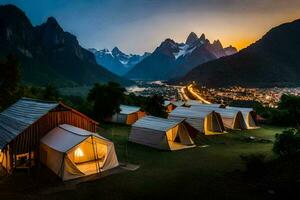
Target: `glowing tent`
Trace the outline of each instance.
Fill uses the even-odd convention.
[[[40,161],[49,168],[63,180],[69,180],[102,172],[113,168],[119,165],[113,143],[97,134],[78,128],[71,125],[63,124],[53,129],[41,139],[40,154]]]
[[[248,129],[255,129],[260,128],[257,123],[256,118],[256,113],[252,108],[248,108],[236,107],[227,106],[226,109],[239,110],[243,115],[247,128]]]
[[[191,129],[187,128],[188,124],[185,123],[183,119],[176,120],[174,119],[167,119],[150,116],[146,116],[133,124],[129,138],[129,141],[151,147],[164,150],[177,150],[195,147],[195,146],[190,134]]]
[[[214,111],[220,114],[221,118],[224,125],[227,129],[237,129],[242,130],[247,129],[247,126],[244,119],[242,114],[239,110],[229,109],[219,108],[207,106],[207,104],[203,104],[201,105],[195,105],[190,107],[191,110],[200,111]]]
[[[139,119],[145,116],[146,115],[145,112],[142,111],[140,107],[124,105],[120,105],[120,112],[113,115],[109,121],[117,123],[125,124],[130,125],[137,121]]]
[[[30,168],[39,162],[40,139],[44,136],[51,130],[61,124],[68,124],[93,132],[95,132],[98,126],[98,123],[83,114],[60,102],[53,102],[26,98],[22,98],[1,113],[0,114],[0,165],[5,169],[8,174],[11,174],[18,169]]]
[[[206,135],[222,134],[225,133],[225,130],[220,114],[216,112],[212,111],[204,111],[206,110],[200,111],[192,110],[189,108],[181,107],[177,107],[176,109],[172,111],[169,115],[169,119],[186,119],[187,124],[188,123],[200,132],[205,134]]]

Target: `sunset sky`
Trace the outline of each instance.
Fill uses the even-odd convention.
[[[166,38],[171,38],[178,42],[183,42],[191,31],[198,34],[205,33],[210,40],[220,39],[224,46],[232,45],[240,49],[255,41],[271,28],[282,23],[292,21],[300,17],[300,0],[86,0],[0,0],[1,4],[11,3],[16,5],[23,9],[34,25],[40,24],[46,20],[48,16],[54,16],[65,30],[72,33],[77,36],[81,45],[87,48],[93,47],[99,49],[106,48],[110,49],[117,46],[126,53],[141,53],[146,51],[151,52]]]

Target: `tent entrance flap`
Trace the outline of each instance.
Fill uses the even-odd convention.
[[[175,147],[176,145],[177,149],[180,145],[182,147],[188,145],[193,145],[194,143],[190,136],[189,137],[189,133],[185,126],[182,124],[178,124],[178,125],[174,127],[169,130],[168,130],[166,134],[169,145],[171,149]]]
[[[218,113],[212,112],[205,117],[204,122],[204,131],[206,135],[219,134],[223,134],[224,130],[224,128],[220,122],[221,117],[216,114]]]
[[[247,119],[249,126],[254,127],[258,126],[257,125],[253,117],[253,114],[249,113],[248,112]]]
[[[245,121],[241,112],[238,112],[235,117],[234,120],[234,124],[233,128],[235,129],[239,129],[243,130],[248,128],[247,127]]]
[[[90,137],[75,147],[68,153],[68,157],[72,160],[81,172],[88,175],[96,172],[103,168],[105,161],[107,157],[108,149],[107,145],[103,144],[102,144],[95,138]]]

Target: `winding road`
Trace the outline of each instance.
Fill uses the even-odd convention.
[[[212,103],[206,100],[197,93],[194,91],[193,86],[191,83],[188,87],[187,85],[187,90],[198,100],[202,102],[204,104],[210,104]]]

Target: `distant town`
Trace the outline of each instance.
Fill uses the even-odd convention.
[[[216,103],[235,101],[255,101],[260,103],[264,106],[272,107],[276,107],[280,99],[283,94],[289,94],[299,96],[300,94],[300,88],[276,88],[278,87],[270,88],[247,88],[239,87],[221,88],[215,89],[196,86],[194,88],[196,92],[200,94],[203,98],[211,102]]]
[[[190,90],[188,90],[188,86],[178,86],[168,85],[162,82],[158,81],[148,82],[137,82],[137,86],[128,88],[127,89],[128,93],[132,92],[137,95],[146,96],[150,96],[154,94],[162,95],[168,100],[190,100],[188,99],[197,100],[204,100],[211,103],[226,103],[234,101],[259,102],[264,106],[271,107],[276,107],[280,99],[283,94],[289,94],[293,95],[300,96],[300,87],[294,88],[251,88],[238,87],[222,88],[208,88],[195,85],[190,85]],[[191,95],[191,88],[199,96]]]

